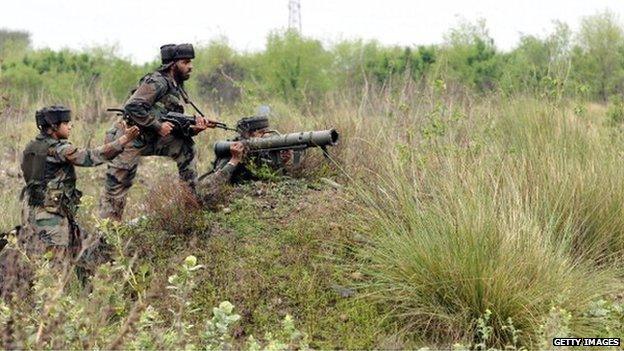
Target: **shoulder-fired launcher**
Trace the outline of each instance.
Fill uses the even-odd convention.
[[[301,150],[312,147],[320,147],[325,151],[327,146],[333,146],[337,144],[339,139],[339,133],[334,129],[327,130],[299,132],[284,134],[279,134],[267,137],[245,139],[240,141],[245,145],[249,153],[268,152],[286,150]],[[225,158],[230,157],[230,147],[233,141],[220,141],[214,144],[214,150],[217,158]]]

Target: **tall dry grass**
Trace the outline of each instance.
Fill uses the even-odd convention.
[[[360,246],[358,267],[370,278],[362,286],[372,300],[385,307],[388,319],[395,322],[406,336],[443,344],[484,342],[477,320],[490,309],[493,332],[486,342],[500,347],[513,344],[508,321],[522,331],[519,344],[535,348],[549,338],[565,334],[581,336],[621,336],[608,319],[597,318],[591,312],[597,300],[613,298],[622,290],[621,263],[624,251],[623,212],[624,178],[619,171],[622,139],[607,122],[603,109],[595,109],[579,117],[565,103],[555,105],[529,97],[470,97],[433,90],[419,95],[419,105],[406,101],[395,105],[388,116],[361,117],[366,126],[358,126],[353,130],[372,131],[389,128],[388,132],[357,140],[354,135],[348,154],[364,152],[366,159],[376,161],[349,168],[355,176],[355,205],[357,209],[353,224],[362,223],[359,230],[368,238],[368,244]],[[553,308],[572,315],[568,322],[547,329]]]
[[[623,139],[618,129],[608,123],[604,107],[590,105],[577,115],[572,107],[584,102],[557,102],[526,96],[476,95],[440,81],[415,83],[392,80],[383,86],[366,86],[360,92],[353,89],[333,93],[313,108],[298,108],[279,102],[263,101],[273,106],[272,125],[283,132],[334,127],[341,132],[340,146],[330,149],[331,162],[323,160],[320,152],[308,151],[306,163],[315,169],[302,175],[313,177],[330,175],[353,191],[344,195],[352,204],[348,222],[338,224],[366,238],[354,246],[358,256],[356,269],[365,273],[361,289],[365,298],[379,305],[387,320],[401,330],[401,337],[419,339],[428,344],[447,345],[457,342],[505,346],[514,340],[508,324],[521,331],[519,344],[535,348],[551,336],[615,336],[622,331],[609,319],[591,312],[597,301],[613,299],[622,289],[621,259],[624,248],[624,206],[624,178],[619,170]],[[139,178],[130,196],[128,218],[146,213],[145,200],[151,197],[149,186],[155,180],[175,173],[173,163],[151,157],[141,165]],[[14,119],[16,128],[2,126],[2,145],[8,166],[16,168],[18,161],[11,159],[34,131],[29,118]],[[72,138],[78,145],[98,145],[110,123],[77,123]],[[81,189],[94,201],[102,187],[104,168],[79,172]],[[201,169],[205,171],[212,157],[211,142],[229,136],[224,131],[211,131],[197,138]],[[14,223],[18,212],[14,179],[11,188],[3,188],[0,198],[6,209],[0,224]],[[258,101],[248,101],[217,117],[231,124],[240,116],[252,114]],[[491,336],[485,340],[478,321],[491,310]],[[96,212],[92,201],[84,201],[83,219]],[[154,211],[171,209],[171,202],[155,201]],[[172,231],[183,232],[184,228],[176,225]]]

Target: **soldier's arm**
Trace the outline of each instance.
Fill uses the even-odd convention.
[[[229,159],[227,158],[218,158],[220,159],[216,159],[213,163],[213,172],[215,172],[225,167],[228,163]]]
[[[63,162],[67,162],[77,166],[86,167],[91,167],[99,165],[114,158],[122,152],[125,145],[132,141],[139,135],[139,131],[138,127],[134,126],[125,130],[123,135],[114,141],[107,143],[99,147],[90,149],[78,148],[73,145],[67,140],[61,141],[54,147],[54,157]]]
[[[229,182],[237,166],[232,164],[228,162],[224,166],[212,173],[209,177],[207,181],[207,185],[211,187],[216,187],[224,185]]]
[[[124,105],[124,110],[137,125],[157,131],[161,128],[161,123],[156,116],[153,115],[152,109],[156,101],[162,97],[167,92],[167,83],[165,79],[161,77],[148,77],[141,83],[137,89]]]
[[[225,185],[229,183],[237,166],[233,165],[228,162],[223,167],[216,170],[208,176],[197,185],[197,191],[202,200],[205,204],[210,205],[218,199]]]
[[[118,140],[105,144],[99,147],[90,149],[82,148],[78,148],[69,142],[64,142],[57,145],[54,150],[55,154],[54,157],[61,161],[70,163],[76,166],[87,167],[92,167],[97,166],[113,158],[123,151],[123,144]]]
[[[225,163],[222,167],[216,168],[219,165],[215,162],[215,171],[199,183],[197,189],[200,196],[205,204],[209,204],[216,199],[223,188],[225,184],[229,183],[236,169],[244,156],[245,152],[244,145],[240,143],[235,143],[230,146],[230,151],[233,157]]]

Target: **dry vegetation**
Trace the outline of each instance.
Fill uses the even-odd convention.
[[[128,219],[148,215],[132,226],[106,230],[118,247],[118,262],[128,273],[114,285],[110,275],[101,277],[118,291],[106,298],[121,299],[116,316],[100,316],[109,333],[90,340],[89,347],[123,336],[125,348],[140,338],[139,327],[125,328],[158,310],[165,330],[178,336],[151,345],[162,346],[206,343],[174,327],[185,322],[190,331],[200,327],[211,315],[201,312],[225,299],[232,302],[241,318],[229,333],[232,343],[242,346],[251,334],[270,343],[263,333],[277,328],[280,319],[291,314],[312,347],[409,347],[424,345],[540,346],[557,335],[622,336],[620,264],[624,247],[621,198],[624,187],[618,164],[623,140],[619,128],[608,121],[606,108],[588,104],[585,114],[575,114],[571,102],[550,103],[527,97],[474,96],[469,93],[450,93],[440,85],[418,91],[406,86],[398,96],[384,90],[364,94],[365,98],[354,103],[345,98],[328,99],[322,114],[302,115],[276,104],[274,119],[282,130],[336,127],[342,132],[342,143],[332,151],[332,160],[324,161],[319,153],[309,152],[305,163],[316,166],[299,179],[257,182],[227,193],[227,198],[213,211],[200,211],[192,204],[181,206],[184,190],[175,186],[174,162],[150,157],[139,167],[140,180],[131,193]],[[205,266],[197,271],[192,287],[182,298],[156,292],[177,269],[175,263],[192,254]],[[80,220],[93,229],[96,199],[102,180],[102,170],[81,170],[79,183],[87,195]],[[16,185],[2,188],[8,214],[18,213],[17,202],[9,198],[17,193],[19,179],[6,176],[2,180]],[[106,125],[90,125],[87,133],[78,121],[73,142],[86,144],[85,135],[102,135]],[[6,156],[23,144],[33,129],[26,127],[3,145]],[[206,167],[212,133],[198,138],[202,168]],[[181,316],[169,307],[185,299],[190,314]],[[78,304],[87,297],[75,286],[69,290]],[[4,163],[17,172],[17,157]],[[336,189],[322,179],[328,177],[342,185]],[[5,223],[15,223],[16,217],[4,216]],[[29,125],[22,117],[17,125]]]
[[[610,75],[600,92],[582,83],[595,72],[588,70],[591,50],[560,53],[558,43],[571,36],[562,28],[547,39],[524,38],[520,47],[508,55],[499,54],[475,27],[453,31],[447,47],[400,51],[353,43],[325,51],[317,41],[287,35],[270,37],[265,54],[243,56],[216,42],[206,49],[204,65],[215,68],[221,61],[244,69],[237,103],[215,107],[214,117],[231,124],[261,103],[273,106],[272,125],[284,132],[335,127],[341,132],[341,143],[326,161],[318,150],[307,151],[304,167],[292,177],[273,177],[226,191],[210,209],[198,208],[176,184],[175,163],[160,157],[144,158],[129,197],[125,224],[117,225],[97,220],[97,200],[103,186],[104,168],[78,170],[79,186],[85,193],[79,219],[86,229],[104,234],[114,249],[114,263],[102,266],[86,291],[71,274],[50,275],[45,258],[34,259],[36,278],[33,293],[0,303],[4,348],[205,348],[296,349],[300,348],[393,349],[421,347],[487,349],[548,348],[553,336],[596,337],[624,337],[623,273],[624,241],[624,177],[622,173],[624,103],[617,97],[605,99],[619,85],[618,75]],[[56,99],[39,91],[21,102],[3,103],[0,128],[0,185],[0,227],[8,229],[19,222],[19,152],[36,131],[32,122],[35,109]],[[74,91],[67,101],[78,115],[71,139],[77,145],[98,145],[113,118],[101,115],[90,101],[97,100],[96,106],[119,106],[121,98],[104,86],[100,89]],[[200,173],[209,169],[213,142],[228,136],[224,131],[209,131],[197,137]],[[319,60],[303,61],[305,72],[286,87],[280,68],[302,53]],[[607,14],[585,21],[587,35],[592,24],[622,34]],[[346,64],[337,81],[320,65]],[[72,55],[73,60],[95,69],[99,61]],[[377,53],[370,61],[354,63],[357,52]],[[549,52],[545,68],[531,54]],[[202,92],[202,79],[191,82],[192,93]],[[400,66],[399,57],[413,57]],[[11,69],[28,69],[16,64]]]

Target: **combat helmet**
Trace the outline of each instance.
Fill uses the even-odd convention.
[[[37,110],[35,114],[37,127],[39,130],[43,131],[48,128],[54,126],[63,122],[69,122],[71,119],[71,111],[69,108],[59,105],[52,105],[54,106],[45,107],[39,110]]]
[[[262,129],[269,127],[269,121],[267,116],[253,116],[251,117],[246,117],[239,120],[236,125],[236,130],[240,133],[246,133]]]

